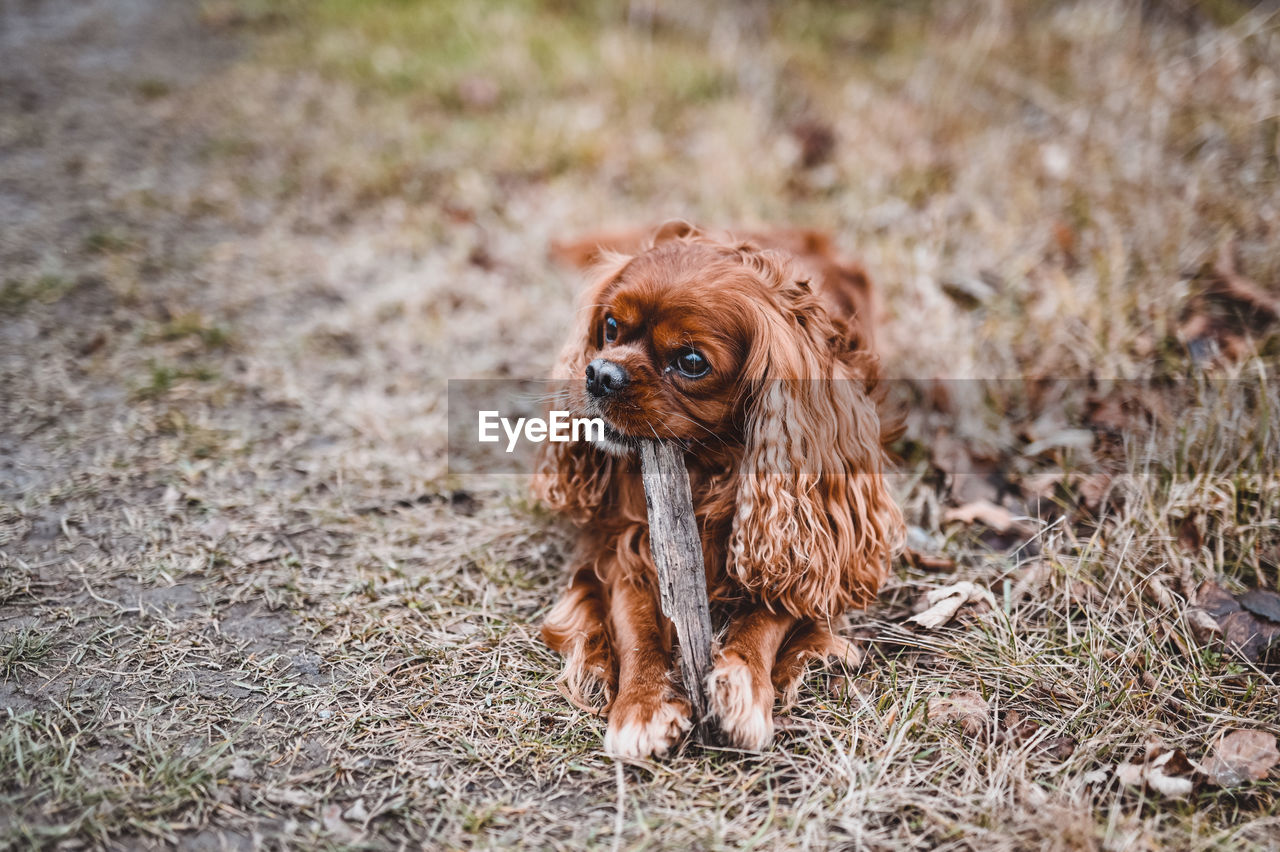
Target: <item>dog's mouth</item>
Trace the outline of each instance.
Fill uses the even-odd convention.
[[[624,457],[637,452],[642,441],[649,440],[673,440],[687,447],[688,441],[668,432],[664,427],[652,425],[644,420],[621,428],[610,416],[606,415],[599,404],[592,400],[585,407],[588,416],[599,420],[604,429],[590,432],[590,444],[603,451],[614,456]]]
[[[626,456],[635,451],[638,439],[624,433],[619,430],[602,417],[601,420],[604,425],[602,438],[593,442],[598,448],[613,455],[620,456]]]
[[[587,416],[598,419],[603,425],[603,434],[597,438],[595,433],[591,433],[591,442],[594,446],[603,451],[616,456],[627,456],[636,450],[639,439],[627,433],[614,424],[606,414],[603,407],[599,401],[593,398],[587,398],[584,409]]]
[[[636,439],[618,429],[607,421],[603,421],[604,425],[604,437],[608,440],[620,443],[634,443]]]

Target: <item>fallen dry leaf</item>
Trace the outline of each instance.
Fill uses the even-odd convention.
[[[1257,283],[1238,272],[1234,245],[1228,241],[1220,247],[1219,256],[1211,268],[1201,273],[1202,288],[1189,301],[1183,313],[1180,335],[1185,341],[1191,358],[1198,364],[1209,365],[1223,355],[1227,361],[1238,361],[1254,352],[1255,339],[1263,335],[1280,317],[1280,300]]]
[[[951,476],[950,489],[950,496],[952,500],[963,505],[976,501],[983,502],[989,502],[997,500],[1000,493],[999,480],[985,474],[969,473],[958,473]]]
[[[1063,735],[1048,739],[1043,744],[1043,751],[1054,759],[1060,761],[1065,760],[1073,754],[1079,742],[1074,737]]]
[[[1078,262],[1075,255],[1077,238],[1075,230],[1066,222],[1062,220],[1056,220],[1052,227],[1053,240],[1061,254],[1068,268],[1073,268]]]
[[[1066,428],[1058,430],[1028,444],[1022,450],[1022,454],[1027,457],[1035,457],[1052,450],[1072,449],[1081,450],[1089,450],[1094,446],[1095,436],[1091,430]]]
[[[1189,607],[1185,613],[1185,617],[1192,634],[1202,645],[1222,636],[1222,631],[1216,620],[1207,612],[1197,607]]]
[[[1089,785],[1097,785],[1105,783],[1112,776],[1113,767],[1107,765],[1086,773],[1082,776],[1082,780]]]
[[[806,169],[812,169],[828,161],[836,147],[836,135],[831,125],[819,119],[808,119],[796,123],[791,129],[791,133],[800,146],[800,165]]]
[[[957,566],[955,560],[945,556],[927,554],[909,547],[904,550],[904,558],[914,567],[920,570],[935,572],[953,572]]]
[[[1199,765],[1191,761],[1181,749],[1166,750],[1158,744],[1153,746],[1141,762],[1119,764],[1115,769],[1115,777],[1123,785],[1134,787],[1147,787],[1167,797],[1180,798],[1191,794],[1199,783],[1206,782],[1222,787],[1238,786],[1252,780],[1262,780],[1280,760],[1276,737],[1263,731],[1238,730],[1223,735],[1215,742],[1211,754]],[[1099,770],[1085,777],[1091,784],[1100,781]]]
[[[1280,621],[1273,620],[1272,615],[1280,616],[1280,596],[1265,590],[1254,590],[1235,597],[1211,580],[1206,580],[1195,590],[1195,605],[1186,611],[1187,621],[1199,641],[1208,641],[1219,633],[1229,649],[1245,661],[1271,667],[1280,665]]]
[[[1141,763],[1123,763],[1117,766],[1115,772],[1116,778],[1125,786],[1149,788],[1169,798],[1182,798],[1191,794],[1197,780],[1197,768],[1179,748],[1163,752]]]
[[[966,735],[975,737],[983,735],[987,729],[990,713],[989,704],[977,692],[966,690],[952,692],[949,696],[935,696],[928,701],[928,721],[938,724],[958,723],[961,729]]]
[[[942,471],[953,476],[970,476],[977,470],[967,444],[946,432],[939,432],[934,437],[930,445],[930,453],[933,464]]]
[[[1201,765],[1201,769],[1211,782],[1222,787],[1238,786],[1249,780],[1260,780],[1266,777],[1271,768],[1280,762],[1280,753],[1277,749],[1276,736],[1260,731],[1237,730],[1222,736],[1215,743],[1211,753]]]
[[[1022,493],[1028,497],[1046,499],[1054,496],[1059,486],[1064,484],[1067,480],[1066,474],[1059,472],[1042,472],[1028,475],[1020,479],[1018,483]]]
[[[1198,515],[1194,513],[1179,521],[1177,533],[1177,540],[1181,549],[1186,552],[1198,552],[1204,542],[1198,524]]]
[[[1038,732],[1041,726],[1039,722],[1031,719],[1025,719],[1015,710],[1009,710],[1003,715],[1002,724],[995,736],[995,743],[1019,744],[1028,740]]]
[[[1249,612],[1243,610],[1228,615],[1219,622],[1223,629],[1225,641],[1235,652],[1248,661],[1269,666],[1275,665],[1280,654],[1280,625],[1265,619],[1259,619]]]
[[[1220,247],[1214,271],[1219,278],[1210,285],[1209,294],[1231,301],[1245,312],[1245,319],[1250,322],[1268,324],[1280,318],[1280,300],[1255,282],[1239,273],[1237,266],[1235,245],[1230,241]]]
[[[1005,733],[1012,734],[1016,732],[1033,733],[1038,724],[1032,720],[1024,720],[1019,712],[1013,708],[1004,713],[1001,720],[1004,729],[1001,733]]]
[[[1112,492],[1112,477],[1104,473],[1095,473],[1091,474],[1084,474],[1073,477],[1073,481],[1082,506],[1090,512],[1097,513]]]
[[[996,288],[982,278],[977,276],[963,274],[945,277],[940,283],[943,291],[954,303],[967,310],[974,310],[992,299],[997,293]]]
[[[352,805],[342,812],[343,819],[356,823],[366,824],[371,818],[362,798],[356,800]]]
[[[1143,595],[1151,602],[1164,609],[1173,610],[1178,607],[1178,599],[1159,577],[1151,576],[1143,586]]]
[[[1142,786],[1145,782],[1145,767],[1143,764],[1123,763],[1116,766],[1115,771],[1116,778],[1123,784],[1127,786]]]
[[[1001,534],[1012,532],[1022,535],[1031,535],[1035,529],[1025,521],[1016,519],[1009,510],[988,500],[977,500],[958,507],[951,508],[945,511],[942,519],[944,524],[955,522],[971,525],[979,523]]]
[[[1213,581],[1207,579],[1197,589],[1195,593],[1195,605],[1217,620],[1230,613],[1240,609],[1239,604],[1231,594]]]
[[[934,629],[950,621],[965,603],[983,601],[995,609],[996,603],[993,595],[988,590],[968,581],[962,581],[951,585],[930,591],[924,596],[929,609],[906,619],[927,629]]]
[[[1264,618],[1272,622],[1280,623],[1280,596],[1270,591],[1259,589],[1254,589],[1237,596],[1237,600],[1244,609],[1256,615]]]
[[[1069,496],[1072,492],[1078,506],[1088,512],[1096,515],[1112,493],[1112,477],[1104,473],[1081,474],[1077,473],[1048,472],[1028,475],[1017,482],[1025,497],[1044,501],[1053,499],[1062,492]]]
[[[1035,560],[1020,570],[1016,581],[1010,594],[1010,598],[1014,602],[1020,601],[1023,597],[1031,596],[1049,582],[1053,575],[1053,569],[1050,564],[1042,560]]]
[[[327,832],[335,839],[344,844],[356,844],[362,835],[355,830],[342,818],[342,805],[334,804],[329,804],[322,809],[321,816],[321,822]]]
[[[297,788],[270,788],[263,794],[265,799],[275,804],[296,807],[308,807],[314,803],[315,797],[313,793]]]
[[[1103,599],[1102,594],[1093,586],[1085,581],[1077,580],[1071,580],[1068,585],[1068,595],[1070,603],[1075,606],[1091,608],[1100,606]]]

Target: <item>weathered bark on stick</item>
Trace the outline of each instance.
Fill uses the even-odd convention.
[[[640,447],[641,468],[650,528],[650,546],[658,572],[662,611],[675,627],[679,646],[681,672],[687,696],[692,706],[698,740],[704,740],[707,703],[704,687],[711,665],[712,634],[704,563],[691,494],[690,482],[682,450],[668,442],[642,441]]]

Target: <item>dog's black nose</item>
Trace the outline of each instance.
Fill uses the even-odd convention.
[[[622,366],[614,362],[601,358],[597,358],[586,366],[585,374],[587,391],[594,397],[601,398],[616,393],[625,387],[629,381],[629,375]]]

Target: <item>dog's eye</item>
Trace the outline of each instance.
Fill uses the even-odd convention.
[[[710,364],[700,353],[692,349],[688,349],[681,353],[674,361],[674,367],[684,376],[690,378],[698,378],[709,372]]]
[[[617,321],[611,316],[607,316],[604,325],[604,337],[607,342],[613,342],[618,338],[619,327]]]

